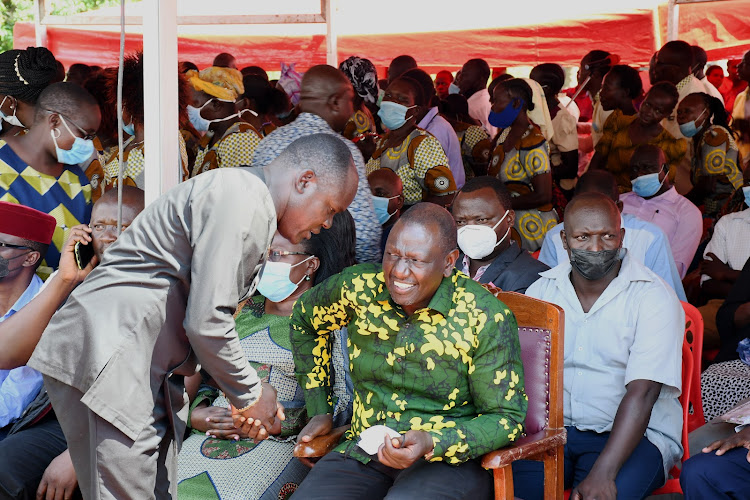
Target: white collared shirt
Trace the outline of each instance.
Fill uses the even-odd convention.
[[[626,393],[626,385],[635,380],[649,380],[663,384],[660,394],[654,405],[646,432],[647,439],[659,449],[663,460],[665,476],[682,455],[681,434],[683,419],[681,406],[677,398],[681,392],[682,354],[685,321],[683,309],[671,288],[655,274],[626,254],[617,277],[612,281],[586,314],[583,309],[570,279],[571,265],[569,261],[541,274],[541,278],[529,287],[526,294],[561,306],[565,310],[563,409],[564,425],[601,433],[611,431],[617,411]]]
[[[750,255],[750,208],[742,211],[725,215],[718,220],[715,226],[713,235],[706,247],[703,256],[707,257],[708,253],[712,253],[732,269],[737,271],[742,270]],[[702,275],[701,284],[710,278],[706,275]]]

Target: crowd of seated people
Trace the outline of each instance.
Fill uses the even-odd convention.
[[[359,176],[353,202],[324,229],[295,244],[276,232],[257,278],[257,294],[237,305],[234,325],[245,358],[275,394],[286,415],[263,434],[248,433],[210,372],[203,370],[184,380],[191,406],[173,489],[183,498],[492,498],[492,475],[481,467],[480,456],[522,438],[527,402],[517,325],[510,310],[485,288],[494,287],[555,303],[565,310],[563,418],[567,433],[563,483],[573,499],[646,498],[669,479],[672,467],[688,456],[679,479],[686,498],[750,498],[750,435],[746,429],[701,449],[683,449],[681,396],[685,315],[681,301],[697,307],[703,319],[702,401],[706,422],[714,420],[750,396],[750,357],[739,346],[750,334],[750,51],[723,66],[709,63],[705,49],[678,40],[666,43],[652,57],[646,72],[602,49],[583,54],[573,87],[566,89],[566,69],[553,62],[536,65],[526,78],[494,74],[486,60],[474,59],[432,75],[408,54],[394,58],[388,68],[378,68],[363,54],[346,57],[339,66],[315,65],[301,73],[286,65],[278,82],[265,71],[221,52],[207,68],[181,61],[178,78],[180,169],[183,183],[228,168],[270,169],[295,140],[318,133],[343,141]],[[66,74],[48,48],[29,47],[0,53],[0,339],[9,348],[0,358],[0,498],[71,498],[78,481],[64,435],[37,371],[25,364],[56,309],[101,260],[118,236],[118,183],[123,185],[121,228],[126,229],[143,208],[145,157],[143,51],[124,57],[122,115],[117,115],[118,68],[72,64]],[[541,463],[521,460],[512,467],[517,498],[543,499]],[[292,449],[346,425],[350,426],[318,462],[293,457]],[[82,261],[86,245],[94,249],[89,263]],[[120,126],[125,137],[122,153],[117,139]],[[19,459],[20,448],[34,449]]]

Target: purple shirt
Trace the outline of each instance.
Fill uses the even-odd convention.
[[[431,133],[440,143],[449,161],[449,167],[452,173],[458,189],[462,188],[465,183],[465,174],[460,144],[457,136],[453,128],[448,121],[438,114],[438,107],[432,107],[421,121],[416,125],[419,127]]]

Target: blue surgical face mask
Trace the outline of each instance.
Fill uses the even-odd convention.
[[[631,181],[633,192],[639,196],[646,198],[653,196],[660,190],[666,176],[660,181],[659,179],[660,172],[640,176]]]
[[[750,186],[746,186],[742,188],[743,193],[744,195],[745,203],[750,209]]]
[[[4,104],[6,100],[10,96],[5,96],[0,104],[0,121],[4,120],[5,121],[12,125],[23,128],[26,128],[18,118],[16,115],[17,109],[17,104],[13,109],[13,115],[6,115],[1,109]],[[0,130],[2,129],[0,123]]]
[[[70,165],[78,165],[89,159],[93,154],[95,149],[92,141],[78,137],[73,133],[67,124],[63,116],[59,115],[61,121],[67,130],[74,138],[74,142],[70,150],[65,150],[60,148],[57,143],[57,139],[60,135],[59,129],[54,129],[50,131],[56,150],[57,159],[60,163]],[[57,130],[57,136],[54,134]]]
[[[506,128],[512,125],[521,112],[525,103],[524,99],[515,98],[500,112],[498,113],[491,110],[488,117],[488,120],[491,125],[498,128]],[[516,108],[514,105],[514,101],[517,106]]]
[[[213,100],[213,98],[206,101],[201,107],[197,108],[191,105],[187,105],[187,109],[189,120],[195,129],[199,132],[208,132],[211,121],[205,118],[201,114],[201,110]]]
[[[314,256],[309,257],[294,265],[283,262],[275,262],[267,261],[264,265],[261,276],[257,286],[257,290],[270,301],[277,303],[282,301],[289,297],[297,288],[302,281],[306,279],[311,279],[306,274],[299,282],[295,283],[290,280],[290,275],[291,269],[305,262]]]
[[[705,108],[702,113],[694,120],[683,124],[678,125],[683,136],[690,138],[698,134],[703,128],[704,124],[698,127],[696,123],[706,111]]]
[[[122,128],[125,133],[131,136],[134,136],[135,134],[134,124],[131,118],[131,123],[127,124],[126,125],[123,120],[123,123]]]
[[[449,86],[448,93],[451,95],[460,93],[460,87],[454,82],[452,82]]]
[[[396,212],[390,213],[388,211],[388,207],[390,200],[394,199],[399,197],[399,195],[391,197],[383,197],[373,196],[373,201],[375,213],[381,225],[385,224]]]
[[[382,101],[378,114],[384,126],[391,130],[396,130],[403,126],[407,122],[406,115],[408,110],[416,107],[416,105],[408,107],[392,101]]]

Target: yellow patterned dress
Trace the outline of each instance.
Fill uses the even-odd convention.
[[[510,127],[503,130],[493,151],[488,170],[488,175],[495,176],[504,182],[513,196],[521,196],[534,190],[532,180],[535,176],[544,174],[551,175],[549,152],[549,147],[538,126],[531,124],[514,148],[506,153],[503,148],[503,144],[511,129]],[[551,203],[532,209],[515,209],[514,238],[522,248],[531,252],[541,249],[542,243],[548,230],[557,225],[559,219]]]
[[[123,156],[124,167],[123,172],[123,183],[141,189],[145,189],[144,166],[145,168],[144,145],[142,142],[136,145],[128,151],[127,148],[135,138],[132,135],[124,144],[125,152]],[[117,186],[117,182],[119,169],[119,151],[116,147],[112,153],[110,161],[105,165],[104,170],[105,192]],[[188,159],[187,151],[185,141],[181,133],[178,132],[178,142],[180,149],[180,165],[183,178],[186,170]]]
[[[342,135],[350,140],[360,135],[368,132],[372,133],[376,133],[376,129],[374,120],[369,110],[363,105],[362,109],[356,111],[348,121],[346,124]]]
[[[92,205],[90,184],[83,170],[78,165],[67,165],[58,178],[38,171],[23,161],[5,141],[0,140],[0,201],[21,204],[52,215],[56,220],[56,228],[53,234],[52,242],[37,273],[44,279],[59,266],[60,252],[72,227],[76,225],[89,223]]]
[[[232,125],[216,143],[209,148],[208,145],[212,137],[212,132],[207,133],[201,140],[201,147],[197,153],[191,177],[218,168],[234,167],[251,164],[255,151],[262,138],[256,129],[248,123],[240,121]]]
[[[596,152],[602,155],[607,159],[606,168],[615,176],[621,193],[631,191],[630,173],[629,162],[637,146],[632,143],[629,133],[629,126],[639,117],[635,115],[624,115],[621,110],[615,110],[606,121],[601,139],[597,143],[595,147]],[[664,128],[657,136],[648,141],[648,144],[654,145],[662,149],[666,157],[669,168],[669,179],[673,182],[678,166],[687,152],[687,143],[685,139],[677,139]]]
[[[492,147],[490,137],[482,127],[459,122],[454,122],[452,125],[457,135],[460,145],[465,174],[467,180],[479,175],[483,175],[487,168]]]
[[[376,149],[366,166],[367,175],[380,168],[389,168],[398,174],[402,181],[405,200],[405,205],[412,205],[422,201],[425,195],[443,196],[455,193],[457,189],[454,179],[449,167],[448,159],[440,143],[429,132],[416,127],[398,147],[384,149],[388,137],[388,133],[378,140]]]
[[[712,192],[707,194],[699,203],[704,206],[704,215],[714,217],[718,215],[722,206],[736,190],[741,188],[743,184],[743,174],[740,166],[738,147],[733,137],[723,127],[716,125],[711,125],[703,134],[698,145],[697,153],[693,158],[692,173],[691,177],[694,187],[706,182],[709,178],[715,176],[716,180]]]

